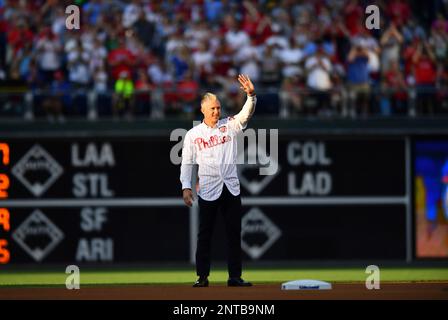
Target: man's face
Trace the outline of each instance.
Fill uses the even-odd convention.
[[[204,120],[207,122],[216,123],[219,119],[221,115],[221,106],[219,101],[217,100],[205,100],[201,107],[201,112],[202,112],[204,116]]]

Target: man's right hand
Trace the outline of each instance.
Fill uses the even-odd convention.
[[[190,207],[191,207],[194,200],[192,190],[190,189],[183,189],[183,199],[186,205]]]

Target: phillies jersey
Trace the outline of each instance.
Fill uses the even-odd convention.
[[[220,119],[214,127],[210,127],[203,122],[189,130],[184,139],[182,154],[182,159],[180,180],[182,184],[182,189],[191,188],[191,180],[193,164],[198,164],[199,168],[198,172],[199,184],[198,196],[207,201],[212,201],[218,199],[222,192],[224,183],[230,192],[235,196],[240,195],[240,185],[237,173],[236,161],[237,159],[237,134],[246,128],[248,121],[253,113],[256,102],[256,96],[248,96],[245,104],[241,111],[235,117],[231,117]]]

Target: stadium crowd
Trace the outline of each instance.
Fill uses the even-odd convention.
[[[206,91],[218,92],[226,114],[236,113],[241,107],[245,98],[236,81],[237,73],[247,74],[256,85],[260,103],[256,112],[286,117],[294,116],[345,117],[387,116],[394,115],[414,116],[446,114],[448,109],[448,0],[407,1],[403,0],[374,1],[346,0],[273,1],[269,0],[178,0],[160,1],[138,0],[87,0],[67,1],[45,0],[0,0],[0,116],[47,116],[51,119],[63,119],[68,116],[105,117],[160,117],[173,116],[194,117],[198,111],[200,95]],[[81,15],[81,29],[67,30],[65,7],[71,4],[79,5]],[[380,8],[380,29],[365,29],[365,6],[373,4]]]

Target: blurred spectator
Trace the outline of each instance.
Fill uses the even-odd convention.
[[[186,43],[191,50],[195,50],[199,48],[200,45],[206,44],[206,46],[211,45],[212,43],[211,31],[207,23],[203,21],[194,23],[191,27],[186,29],[184,33],[184,39],[188,41]]]
[[[103,94],[106,94],[108,90],[108,75],[104,67],[104,65],[98,65],[95,69],[93,75],[94,88],[95,92]]]
[[[412,58],[413,70],[417,94],[416,102],[417,106],[417,114],[423,114],[425,113],[434,114],[436,75],[436,58],[428,42],[420,43]]]
[[[65,120],[64,113],[65,109],[69,107],[70,103],[70,93],[71,87],[69,83],[65,79],[64,73],[60,71],[56,71],[54,75],[54,80],[52,80],[50,86],[50,90],[45,94],[42,102],[42,106],[46,113],[48,121],[52,121],[57,120],[61,122]]]
[[[119,77],[116,81],[114,87],[113,108],[113,112],[114,118],[125,115],[128,119],[132,117],[134,109],[134,91],[135,89],[133,80],[132,80],[130,72],[124,70],[120,72]]]
[[[214,74],[222,76],[226,76],[229,70],[233,65],[233,53],[231,48],[222,36],[219,40],[218,45],[214,53],[213,66]]]
[[[172,82],[173,80],[172,76],[168,71],[166,66],[164,62],[157,59],[154,63],[149,66],[147,72],[152,83],[156,84],[157,85],[161,85],[166,82]]]
[[[130,3],[126,4],[123,11],[122,23],[125,28],[130,28],[139,18],[142,11],[141,5],[139,0],[131,0]]]
[[[182,108],[183,113],[189,118],[193,119],[194,112],[198,110],[197,106],[199,105],[199,84],[194,80],[191,70],[185,74],[184,79],[179,82],[177,86],[178,97],[179,97]]]
[[[15,23],[15,27],[8,31],[8,42],[10,50],[9,61],[13,55],[14,56],[24,47],[26,43],[30,43],[33,41],[34,35],[28,25],[26,20],[23,18],[21,18],[16,21],[10,23]]]
[[[95,39],[92,50],[90,52],[90,57],[89,68],[91,72],[100,67],[102,67],[105,65],[108,53],[106,48],[100,39]]]
[[[271,22],[269,17],[261,12],[257,9],[256,5],[250,1],[245,0],[247,1],[243,1],[243,5],[245,12],[242,24],[241,29],[246,32],[251,39],[254,39],[254,44],[257,46],[261,45],[266,42],[271,34]],[[281,26],[278,26],[279,31]]]
[[[223,113],[227,115],[234,115],[240,111],[241,107],[244,103],[245,95],[244,97],[244,92],[241,91],[239,87],[239,83],[234,80],[237,76],[237,71],[233,68],[228,70],[226,76],[217,76],[216,81],[220,84],[221,88],[220,96],[223,97]]]
[[[428,41],[432,48],[434,48],[434,53],[436,58],[438,62],[442,63],[448,59],[448,22],[441,16],[433,25],[431,29],[431,33],[430,37]]]
[[[7,42],[8,44],[7,38],[7,34],[8,24],[4,16],[4,9],[2,6],[0,9],[0,66],[2,66],[6,64],[6,60]],[[31,44],[30,42],[27,43]]]
[[[400,32],[393,21],[383,34],[381,38],[380,43],[382,48],[381,57],[381,65],[383,72],[387,71],[387,70],[391,69],[391,65],[398,63],[400,58],[401,46],[404,41],[404,39]]]
[[[305,68],[307,76],[307,86],[311,91],[311,95],[317,103],[316,106],[312,109],[314,114],[320,111],[329,111],[330,107],[330,92],[332,88],[331,77],[332,65],[329,59],[325,55],[323,46],[319,44],[319,47],[315,54],[308,58],[305,63]]]
[[[214,70],[213,69],[213,61],[214,57],[212,53],[208,50],[206,42],[201,42],[198,47],[197,51],[193,53],[192,58],[193,64],[196,71],[197,75],[201,82],[201,84],[205,84],[207,76],[212,74]]]
[[[291,115],[300,115],[304,113],[303,106],[303,101],[301,93],[301,89],[304,89],[303,83],[298,75],[297,75],[284,78],[280,92],[280,97],[282,105],[281,108],[281,114],[283,117],[287,117]]]
[[[260,82],[265,86],[270,86],[279,87],[281,80],[281,62],[277,54],[274,53],[273,45],[266,45],[264,53],[262,54],[262,58],[260,62]]]
[[[140,12],[139,10],[139,15],[137,20],[132,26],[138,39],[142,42],[144,46],[148,48],[152,48],[152,42],[155,30],[155,28],[154,23],[152,23],[147,20],[145,12],[142,9]]]
[[[65,25],[65,2],[52,0],[0,1],[0,78],[7,80],[18,76],[27,83],[30,95],[39,95],[39,91],[52,85],[55,72],[61,71],[75,90],[71,94],[72,106],[85,107],[88,97],[98,97],[97,105],[111,111],[118,104],[106,90],[115,86],[123,70],[129,75],[127,81],[136,80],[135,86],[153,86],[150,97],[152,110],[175,110],[174,114],[189,114],[189,107],[183,108],[184,98],[177,93],[178,86],[198,84],[198,91],[216,86],[221,87],[231,109],[239,103],[239,96],[232,95],[235,79],[228,75],[235,72],[249,74],[258,84],[260,97],[273,95],[276,102],[279,94],[283,105],[288,105],[299,114],[305,113],[308,102],[318,101],[316,112],[319,116],[326,105],[346,111],[345,101],[349,101],[352,112],[371,113],[375,110],[391,110],[391,114],[402,113],[412,108],[416,91],[419,114],[440,113],[445,99],[448,51],[448,1],[393,0],[368,2],[364,0],[262,1],[245,0],[237,1],[193,0],[189,1],[95,0],[78,0],[74,3],[82,8],[81,30],[66,30]],[[381,11],[381,29],[371,32],[365,29],[365,7],[370,4],[380,5]],[[305,88],[332,93],[321,102],[315,94],[307,100]],[[40,104],[39,99],[31,97],[30,101]],[[315,57],[325,54],[318,64]],[[331,72],[325,71],[329,61]],[[404,93],[410,89],[409,97]],[[331,89],[325,89],[330,82]]]
[[[82,9],[83,14],[86,16],[86,22],[87,20],[90,25],[96,25],[101,15],[106,8],[106,5],[103,0],[91,0],[83,4]]]
[[[289,46],[289,42],[287,37],[283,33],[280,25],[278,24],[273,24],[272,27],[272,32],[273,34],[267,38],[265,43],[267,46],[271,46],[280,51],[288,48]]]
[[[69,74],[69,80],[72,84],[74,88],[79,88],[86,89],[90,83],[91,77],[91,72],[88,64],[90,60],[90,54],[81,47],[76,47],[68,56],[68,63],[67,67]]]
[[[58,38],[62,38],[66,30],[66,21],[67,17],[66,15],[63,7],[57,7],[55,12],[55,16],[52,20],[51,29],[53,34]]]
[[[448,114],[448,62],[447,60],[444,64],[440,64],[439,66],[438,85],[437,100],[437,104],[439,107],[437,111],[440,113],[445,115]]]
[[[370,92],[369,75],[368,63],[369,61],[369,54],[368,49],[360,44],[355,44],[350,51],[348,56],[347,79],[349,86],[350,109],[349,111],[351,116],[355,117],[358,113],[356,109],[359,108],[364,116],[368,114],[368,100]]]
[[[125,41],[121,36],[119,39],[119,47],[109,52],[107,60],[111,68],[111,74],[113,79],[117,80],[122,72],[128,73],[126,74],[131,75],[132,69],[135,63],[135,58],[133,54],[126,48]]]
[[[182,80],[187,72],[191,70],[192,66],[192,62],[189,53],[188,48],[185,46],[181,46],[183,47],[178,48],[174,55],[170,58],[170,61],[175,80],[178,81]]]
[[[345,6],[344,11],[346,26],[351,35],[355,35],[359,33],[363,25],[364,12],[361,5],[360,5],[358,0],[349,0],[347,5]]]
[[[241,29],[234,17],[231,16],[227,16],[226,19],[229,30],[225,33],[225,38],[227,43],[234,52],[240,49],[249,44],[250,40],[250,39],[247,33]]]
[[[205,16],[209,22],[210,21],[212,23],[216,23],[219,19],[223,11],[222,12],[222,7],[223,5],[221,0],[205,0],[204,3]]]
[[[384,78],[382,86],[382,91],[383,95],[380,107],[382,111],[383,115],[398,114],[405,115],[408,111],[408,101],[407,86],[404,75],[400,69],[398,61],[392,60],[389,65],[389,69],[384,71]]]
[[[44,80],[50,82],[53,78],[54,72],[58,70],[61,66],[60,53],[62,49],[58,41],[55,37],[50,28],[45,28],[42,33],[36,45],[37,53],[37,59],[40,71]]]
[[[378,45],[378,41],[371,35],[370,31],[364,28],[361,28],[359,34],[353,38],[353,42],[355,46],[360,46],[366,49],[366,51],[369,57],[368,64],[368,68],[370,79],[374,81],[378,81],[380,76],[379,71],[380,73],[380,61],[379,56],[381,52],[380,46]]]
[[[31,64],[35,59],[33,52],[32,43],[27,43],[21,52],[22,53],[15,58],[18,59],[20,77],[23,79],[27,79],[31,70]]]
[[[410,20],[406,20],[404,25],[402,28],[402,32],[404,39],[406,43],[409,43],[416,39],[416,38],[421,39],[426,39],[426,33],[423,27],[417,23],[415,19],[413,18],[408,19]]]
[[[152,84],[150,83],[147,75],[144,69],[139,69],[137,75],[137,79],[135,83],[135,91],[136,95],[135,99],[136,113],[145,114],[149,115],[151,111],[150,108],[151,101],[151,97],[150,93],[153,88]]]
[[[235,54],[234,58],[234,62],[235,66],[239,67],[241,75],[242,74],[248,75],[253,82],[258,82],[260,77],[260,68],[259,63],[261,59],[261,56],[255,44],[255,39],[251,39],[248,44],[239,49]]]
[[[408,21],[411,16],[411,10],[409,5],[406,1],[402,0],[391,0],[387,2],[386,11],[387,16],[391,19],[392,23],[398,27],[400,27],[407,21]]]
[[[300,63],[304,57],[304,53],[303,49],[305,43],[297,41],[294,37],[290,41],[291,45],[278,51],[278,55],[283,65],[282,70],[282,77],[289,77],[297,75],[303,73]]]

